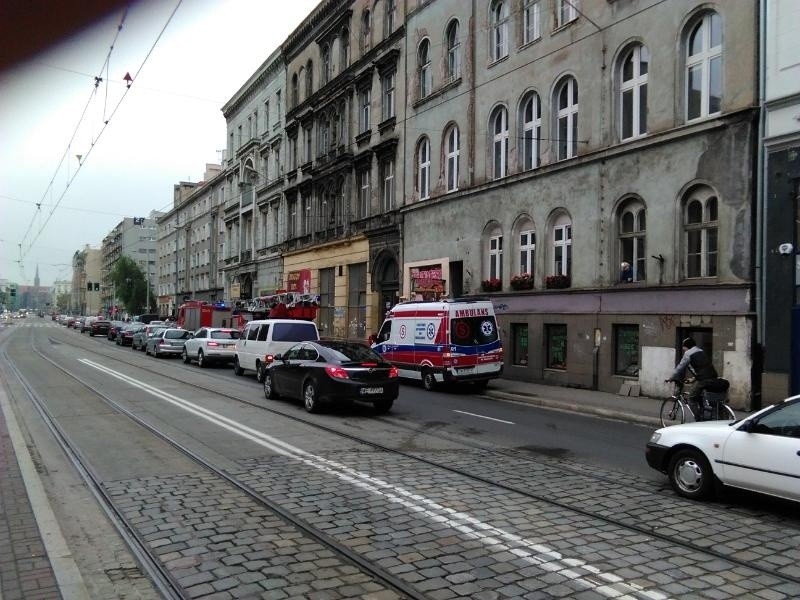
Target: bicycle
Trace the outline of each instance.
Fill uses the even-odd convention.
[[[737,418],[734,412],[727,403],[727,395],[723,393],[718,393],[703,391],[703,407],[697,407],[695,402],[690,402],[684,388],[684,382],[675,382],[675,390],[672,396],[663,401],[660,410],[660,419],[663,427],[685,423],[687,410],[696,422],[720,420],[735,421]]]

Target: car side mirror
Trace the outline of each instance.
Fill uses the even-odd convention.
[[[276,354],[273,358],[274,361],[283,361],[283,355],[279,353],[280,354]]]

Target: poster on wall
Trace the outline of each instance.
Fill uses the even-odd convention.
[[[310,294],[311,274],[311,269],[302,269],[297,271],[290,271],[287,275],[287,284],[286,291],[295,292],[303,294]]]

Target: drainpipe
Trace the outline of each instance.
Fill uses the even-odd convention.
[[[761,391],[760,380],[763,369],[764,323],[765,319],[763,294],[766,285],[764,267],[764,248],[766,236],[766,179],[764,175],[765,161],[764,137],[766,128],[766,112],[765,108],[766,84],[766,34],[767,0],[759,0],[758,16],[759,22],[759,42],[758,75],[759,97],[758,141],[756,175],[756,233],[755,256],[755,283],[756,289],[755,298],[757,323],[756,328],[756,357],[751,382],[758,379],[759,384],[753,395],[753,409],[760,408],[761,404]]]

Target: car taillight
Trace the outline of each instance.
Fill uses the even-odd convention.
[[[329,366],[325,367],[325,371],[330,377],[340,379],[349,379],[349,376],[344,368],[338,367]]]
[[[265,364],[271,364],[273,361],[274,363],[274,355],[268,354],[264,356],[264,360]]]
[[[162,338],[159,342],[159,345],[167,345],[167,341],[163,339]]]
[[[207,344],[207,346],[211,347],[215,347],[219,346],[219,343],[213,341],[209,341]]]
[[[391,366],[389,370],[389,378],[395,378],[399,377],[399,372],[396,366]]]

